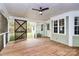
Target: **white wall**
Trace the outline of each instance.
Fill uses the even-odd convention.
[[[50,21],[62,19],[63,17],[65,20],[66,16],[69,16],[69,38],[68,41],[69,39],[69,44],[67,45],[72,46],[73,46],[73,41],[72,36],[74,36],[74,17],[77,16],[79,17],[79,11],[69,11],[71,12],[67,12],[56,16],[50,18]],[[53,32],[52,31],[52,25],[51,28],[51,37],[52,35]],[[66,32],[66,30],[64,31]],[[50,23],[51,23],[52,22],[50,22]],[[66,34],[67,33],[65,33],[65,34]],[[51,39],[52,39],[53,38],[51,38]]]
[[[75,30],[74,30],[74,19],[75,19],[75,17],[79,17],[79,11],[73,11],[73,12],[71,12],[70,19],[69,22],[70,24],[69,25],[70,28],[69,29],[70,32],[69,33],[70,35],[69,36],[70,38],[69,38],[70,41],[69,41],[70,42],[70,46],[76,46],[76,47],[79,47],[79,41],[77,37],[79,37],[79,35],[74,35],[74,32]],[[75,39],[74,37],[76,37]],[[75,36],[73,37],[73,36]],[[76,37],[76,36],[78,36]],[[73,38],[74,38],[74,39]],[[76,38],[77,38],[77,39]],[[71,44],[72,43],[72,44]]]

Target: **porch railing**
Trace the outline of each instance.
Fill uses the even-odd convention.
[[[4,32],[6,33],[1,33],[0,36],[2,36],[2,37],[1,40],[2,38],[3,48],[4,48],[8,42],[8,32]]]

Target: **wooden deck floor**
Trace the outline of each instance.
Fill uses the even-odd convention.
[[[30,39],[23,41],[15,43],[14,42],[10,43],[2,50],[0,54],[3,56],[6,56],[4,55],[9,56],[78,56],[79,54],[79,48],[72,48],[62,44],[58,43],[55,42],[50,40],[47,38],[40,38],[38,39]]]

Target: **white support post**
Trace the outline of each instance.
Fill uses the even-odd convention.
[[[74,17],[70,17],[69,20],[69,46],[73,47],[71,46],[73,46],[73,41],[72,37],[74,33]]]

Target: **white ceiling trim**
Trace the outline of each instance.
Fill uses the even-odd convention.
[[[14,16],[9,16],[9,18],[13,20],[17,19],[22,20],[26,20],[32,22],[39,22],[44,23],[46,21],[40,20],[35,20],[25,17],[26,18],[22,17],[18,17]]]

